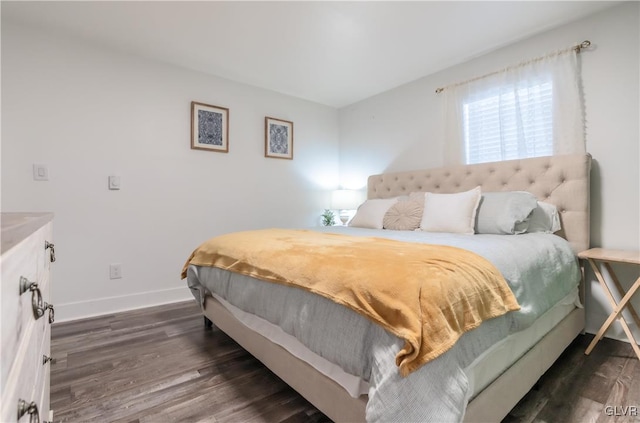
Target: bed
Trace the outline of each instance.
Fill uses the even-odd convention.
[[[280,298],[290,295],[291,288],[281,286],[279,292],[268,294],[263,291],[265,283],[219,269],[190,265],[188,269],[188,284],[201,304],[205,317],[230,336],[319,409],[334,421],[386,421],[390,420],[451,421],[501,421],[584,328],[584,311],[577,303],[577,288],[558,292],[553,303],[520,329],[512,329],[517,322],[496,318],[465,334],[452,349],[415,372],[423,379],[439,380],[435,383],[415,382],[417,377],[387,376],[393,372],[386,363],[390,347],[398,348],[393,337],[367,326],[366,333],[383,340],[369,358],[375,365],[350,359],[366,342],[354,340],[352,349],[345,345],[352,341],[342,341],[329,352],[322,343],[307,339],[299,327],[283,331],[270,315],[270,303],[276,308]],[[577,262],[575,255],[589,246],[589,176],[591,159],[589,155],[556,156],[409,172],[390,173],[371,176],[368,181],[368,199],[391,198],[415,192],[460,192],[480,186],[484,192],[528,190],[538,199],[557,206],[563,229],[557,234],[568,242],[561,241],[554,235],[539,238],[569,252],[564,260]],[[424,241],[445,244],[450,242],[500,260],[497,251],[520,248],[504,242],[505,236],[488,237],[487,245],[481,236],[468,236],[449,241],[436,234]],[[334,307],[322,321],[329,326],[333,324],[357,332],[362,325],[361,321],[348,315],[351,323],[346,324],[341,320],[332,323],[332,316],[343,313],[336,303],[327,307]],[[251,308],[241,301],[252,292],[270,300]],[[341,231],[353,236],[379,236],[378,232],[370,233],[352,228],[335,228],[328,231]],[[243,284],[256,284],[233,293],[230,278],[244,277]],[[389,234],[392,238],[413,242],[421,233]],[[301,315],[317,308],[304,306],[295,312]],[[515,235],[508,242],[525,242],[525,236]],[[416,411],[424,402],[431,404],[422,411]],[[455,355],[463,358],[461,364],[450,358]],[[491,340],[480,329],[499,338]],[[364,376],[366,366],[375,368]],[[446,394],[439,384],[447,384]],[[569,272],[557,278],[569,278]]]

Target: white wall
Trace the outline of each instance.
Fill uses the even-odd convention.
[[[301,227],[318,225],[321,211],[329,200],[324,190],[336,187],[338,180],[338,117],[335,109],[261,89],[124,54],[76,39],[2,22],[2,211],[51,211],[55,213],[54,229],[58,260],[54,267],[53,301],[58,321],[190,298],[190,292],[178,276],[189,253],[205,239],[225,232],[267,227]],[[226,154],[190,149],[190,101],[198,101],[230,108],[230,152]],[[294,121],[294,161],[264,158],[264,119],[266,115]],[[50,176],[49,182],[32,181],[33,163],[47,164]],[[122,263],[124,278],[113,281],[108,278],[108,263]],[[111,174],[121,175],[122,190],[108,191],[106,178]]]
[[[591,40],[593,48],[580,54],[586,113],[587,149],[593,156],[592,185],[592,215],[591,234],[592,246],[636,250],[640,248],[640,199],[639,62],[639,3],[629,2],[488,54],[438,73],[423,78],[340,110],[340,165],[342,184],[354,187],[365,185],[367,175],[388,171],[409,170],[441,166],[444,142],[440,98],[434,92],[435,88],[490,72],[532,57],[572,45],[586,39]],[[594,277],[588,273],[587,330],[595,333],[610,311],[609,305]],[[639,276],[638,269],[627,266],[619,268],[619,275],[629,282]],[[625,339],[617,323],[610,336]],[[635,298],[636,309],[640,309],[640,298]],[[634,329],[640,340],[640,328]]]

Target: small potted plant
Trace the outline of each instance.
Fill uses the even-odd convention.
[[[326,208],[321,216],[322,218],[322,222],[323,226],[333,226],[335,223],[335,217],[334,213],[330,210]]]

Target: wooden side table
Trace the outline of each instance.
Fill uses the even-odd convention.
[[[591,266],[599,282],[613,307],[613,310],[588,347],[585,352],[586,356],[590,353],[603,336],[614,320],[618,319],[633,348],[640,361],[640,348],[621,312],[626,308],[629,308],[630,313],[636,324],[640,329],[640,317],[630,302],[631,297],[640,289],[640,277],[633,283],[628,292],[625,292],[611,266],[611,263],[623,263],[627,264],[640,265],[640,251],[634,251],[614,250],[599,248],[593,248],[577,254],[579,258],[587,260]],[[610,290],[599,268],[598,263],[605,267],[622,298],[618,304],[615,299]]]

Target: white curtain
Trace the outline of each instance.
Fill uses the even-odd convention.
[[[585,153],[584,117],[576,49],[567,49],[511,67],[495,73],[466,82],[446,87],[442,93],[444,106],[445,138],[444,159],[446,164],[467,164],[560,154]]]

